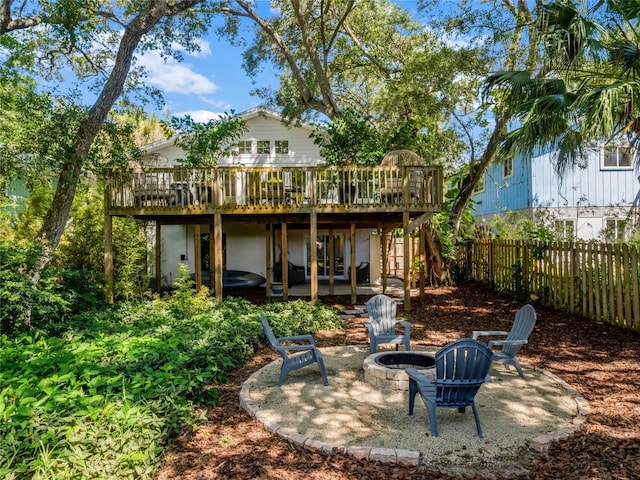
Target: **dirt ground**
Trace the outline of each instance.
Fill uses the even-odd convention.
[[[608,479],[623,480],[640,479],[640,334],[599,322],[536,305],[538,319],[535,330],[519,356],[521,362],[544,368],[560,377],[578,390],[589,402],[591,413],[582,430],[568,439],[553,444],[546,456],[523,451],[518,465],[528,472],[519,479]],[[406,467],[359,460],[341,455],[327,455],[295,446],[268,432],[239,407],[238,396],[242,382],[255,370],[277,358],[274,350],[264,347],[251,363],[233,371],[227,384],[219,386],[220,404],[206,412],[207,421],[194,432],[186,432],[176,440],[166,455],[157,479],[311,479],[336,480],[359,479],[452,479],[461,477],[428,467]],[[458,338],[470,335],[472,330],[509,329],[515,312],[521,305],[510,298],[473,285],[428,289],[423,300],[413,299],[410,317],[412,324],[412,345],[443,345]],[[361,318],[355,318],[344,329],[319,332],[314,335],[320,347],[367,343],[367,335]],[[351,306],[349,297],[323,297],[322,301],[330,305]],[[483,473],[481,477],[515,478],[515,469]],[[263,293],[247,291],[243,294],[258,304],[265,301]],[[358,304],[363,304],[368,297],[358,297]]]

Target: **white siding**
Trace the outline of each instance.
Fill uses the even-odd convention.
[[[257,166],[271,166],[275,165],[282,166],[316,165],[322,161],[318,148],[309,137],[311,129],[299,127],[288,127],[275,118],[258,116],[247,120],[248,131],[239,140],[249,140],[255,143],[260,140],[270,140],[271,154],[267,155],[240,155],[221,160],[219,165],[232,165],[237,164]],[[275,155],[275,140],[287,140],[289,144],[289,154]]]
[[[246,118],[248,131],[240,137],[239,141],[248,140],[254,142],[254,154],[250,155],[244,154],[221,159],[217,164],[221,165],[276,166],[292,166],[307,165],[312,166],[325,162],[321,157],[319,149],[309,137],[313,130],[309,127],[288,127],[276,118],[254,114]],[[169,141],[164,141],[150,146],[144,151],[156,153],[160,153],[168,158],[172,164],[176,164],[178,159],[184,157],[184,152]],[[263,154],[259,155],[255,154],[255,143],[260,140],[270,140],[271,151],[269,155]],[[275,140],[288,140],[290,153],[275,155]]]

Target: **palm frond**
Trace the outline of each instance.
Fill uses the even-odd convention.
[[[569,128],[565,132],[558,140],[556,143],[556,149],[557,153],[555,165],[555,169],[559,176],[559,178],[563,178],[566,171],[580,162],[584,156],[584,150],[585,140],[581,132],[575,129]]]
[[[637,78],[640,71],[640,46],[634,41],[624,38],[613,42],[609,47],[610,55],[609,62],[612,70],[622,69],[622,73],[628,77]]]
[[[487,77],[483,91],[483,95],[486,99],[494,90],[505,90],[510,93],[510,97],[518,97],[532,84],[532,73],[525,70],[519,71],[499,71]]]
[[[599,31],[599,26],[585,15],[582,15],[577,4],[569,1],[559,1],[550,3],[537,5],[537,26],[541,33],[541,37],[548,57],[559,64],[569,65],[584,57],[587,46],[593,47],[598,45],[590,42],[593,37],[594,32]]]
[[[619,133],[633,118],[637,118],[640,114],[636,105],[640,105],[640,85],[635,82],[616,81],[608,85],[588,89],[576,99],[575,105],[584,125],[584,131],[587,136],[594,138],[610,138]]]
[[[630,21],[636,20],[640,19],[640,2],[636,1],[624,0],[608,0],[606,3],[609,11],[617,13],[621,15],[625,20]]]

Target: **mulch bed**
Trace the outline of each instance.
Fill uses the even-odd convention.
[[[581,430],[570,438],[553,443],[546,455],[523,452],[519,462],[528,472],[517,479],[613,479],[620,480],[640,479],[640,334],[597,321],[536,305],[538,320],[534,331],[519,356],[521,362],[544,368],[560,377],[578,390],[589,402],[591,414]],[[407,467],[364,461],[341,455],[327,455],[295,446],[268,432],[238,406],[238,396],[242,382],[255,370],[277,358],[275,352],[264,347],[250,363],[233,371],[227,383],[219,387],[220,404],[206,412],[207,422],[197,428],[180,436],[165,456],[158,479],[319,479],[327,480],[378,479],[452,479],[461,477],[428,467]],[[423,300],[412,299],[412,345],[440,345],[464,336],[470,336],[472,330],[496,329],[508,330],[519,305],[511,298],[474,285],[461,285],[454,287],[428,289]],[[353,319],[345,329],[319,332],[314,336],[320,347],[349,344],[364,344],[369,342],[361,319]],[[509,472],[487,471],[464,474],[465,478],[516,478],[515,470]],[[350,307],[350,297],[321,297],[326,304]],[[264,294],[239,291],[257,303],[264,302]],[[358,304],[364,303],[368,297],[358,297]]]

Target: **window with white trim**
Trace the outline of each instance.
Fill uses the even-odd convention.
[[[271,152],[271,144],[270,140],[258,140],[257,143],[257,154],[270,154]]]
[[[252,146],[253,142],[250,140],[242,140],[244,141],[239,141],[237,145],[238,150],[238,154],[252,154]]]
[[[613,145],[605,145],[602,150],[602,162],[601,166],[603,170],[624,169],[632,169],[632,157],[628,147]]]
[[[575,231],[575,224],[574,220],[570,219],[560,219],[554,221],[554,227],[556,232],[559,237],[565,240],[570,240],[574,239]]]
[[[605,219],[605,237],[606,241],[612,243],[621,242],[625,241],[626,220],[618,219]]]
[[[275,153],[278,154],[288,154],[289,152],[289,147],[288,140],[276,140],[275,143]]]
[[[513,158],[504,158],[502,164],[502,176],[504,179],[512,177],[514,175],[514,171]]]

